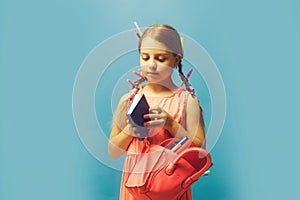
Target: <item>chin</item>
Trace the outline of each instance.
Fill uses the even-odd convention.
[[[160,80],[155,79],[157,80],[149,79],[147,79],[147,82],[150,83],[154,84],[163,85],[162,81],[163,82],[164,81]]]
[[[159,83],[161,81],[151,79],[147,79],[147,82],[150,83]]]

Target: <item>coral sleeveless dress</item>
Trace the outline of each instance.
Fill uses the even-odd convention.
[[[188,96],[190,93],[182,89],[179,94],[174,92],[172,95],[165,97],[152,97],[146,96],[146,98],[150,107],[155,106],[159,106],[167,112],[179,123],[185,128],[186,123],[185,120],[185,116],[187,100]],[[150,129],[148,135],[149,135],[148,140],[151,144],[159,144],[163,141],[169,138],[172,138],[172,136],[167,130],[163,129],[159,129]],[[121,186],[120,191],[120,200],[139,200],[129,193],[129,192],[125,186],[126,182],[128,178],[129,174],[124,170],[122,176]],[[144,147],[145,147],[146,143],[145,141],[140,141],[135,137],[128,148],[127,153],[137,153],[141,152]],[[181,200],[192,200],[191,188],[185,192],[181,198]],[[130,156],[125,156],[124,168],[125,170],[126,166],[130,166],[131,162],[134,162]],[[159,199],[154,199],[157,200]]]

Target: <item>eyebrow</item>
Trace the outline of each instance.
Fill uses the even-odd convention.
[[[154,56],[170,56],[170,53],[158,53],[156,54],[155,52]],[[143,54],[149,55],[149,53],[143,52],[140,53]]]

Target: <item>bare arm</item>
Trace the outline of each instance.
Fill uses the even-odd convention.
[[[205,147],[205,134],[203,117],[202,113],[202,109],[197,98],[195,97],[189,96],[187,104],[186,117],[186,127],[187,131],[191,137],[190,137],[196,145],[201,147]]]
[[[112,129],[110,135],[108,147],[108,152],[110,156],[114,159],[116,159],[120,157],[127,149],[131,142],[133,138],[130,134],[132,133],[133,129],[131,125],[126,123],[126,117],[125,113],[127,109],[128,97],[129,99],[128,94],[125,94],[121,99],[115,113],[113,120]]]

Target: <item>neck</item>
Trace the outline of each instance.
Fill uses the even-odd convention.
[[[152,93],[170,93],[174,92],[177,88],[177,86],[171,81],[167,83],[161,83],[163,82],[158,83],[148,82],[145,87],[145,89]]]

